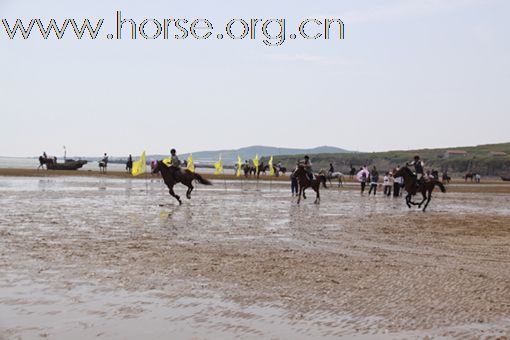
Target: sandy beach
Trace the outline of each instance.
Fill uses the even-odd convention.
[[[290,195],[287,183],[228,181],[226,190],[223,181],[215,181],[212,187],[198,187],[191,200],[178,207],[160,180],[145,181],[128,178],[59,176],[11,177],[3,175],[0,182],[0,339],[176,338],[195,339],[267,338],[280,339],[350,338],[363,339],[483,338],[504,340],[510,336],[510,197],[504,184],[495,184],[502,192],[481,191],[436,193],[426,213],[406,207],[402,198],[360,196],[354,187],[323,190],[321,206],[313,205],[312,195],[299,206]]]

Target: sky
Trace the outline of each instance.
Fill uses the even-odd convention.
[[[510,5],[509,0],[405,0],[223,1],[103,1],[24,1],[0,0],[0,19],[6,19],[11,27],[18,18],[28,27],[29,20],[39,18],[46,26],[53,17],[60,26],[65,18],[74,18],[80,24],[86,17],[95,25],[99,19],[105,19],[97,38],[77,40],[70,24],[63,38],[58,40],[53,32],[45,41],[36,25],[28,39],[23,39],[19,31],[12,41],[0,22],[0,156],[36,156],[44,152],[60,155],[66,146],[68,155],[93,156],[138,154],[142,152],[165,154],[173,147],[180,153],[258,145],[304,148],[327,145],[358,151],[377,151],[475,145],[510,141],[510,38],[510,27],[507,22]],[[107,33],[116,33],[116,12],[120,10],[124,19],[132,19],[139,25],[145,19],[207,19],[214,25],[209,39],[158,39],[130,39],[130,27],[123,28],[121,40],[106,38]],[[298,34],[295,40],[288,39],[280,46],[266,46],[259,30],[255,39],[217,39],[217,33],[225,33],[226,22],[238,18],[286,19],[286,35]],[[338,30],[333,29],[330,39],[307,40],[300,38],[298,28],[301,21],[308,18],[338,18],[344,22],[345,40],[338,39]],[[148,24],[147,35],[155,34],[155,27]]]

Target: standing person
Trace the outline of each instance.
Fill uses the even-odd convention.
[[[132,155],[130,154],[129,154],[126,164],[126,171],[130,173],[131,173],[133,165]]]
[[[372,192],[372,189],[374,193],[374,197],[376,194],[379,177],[379,175],[377,171],[375,165],[373,168],[370,176],[371,184],[369,191],[369,196]]]
[[[399,197],[400,195],[400,191],[402,187],[403,183],[403,178],[401,177],[394,178],[393,196],[395,197]],[[397,168],[392,172],[396,173],[400,168],[398,165]]]
[[[390,173],[388,172],[386,172],[384,177],[383,179],[384,195],[389,196],[391,195],[391,187],[392,185],[390,183]]]
[[[389,184],[388,189],[387,196],[390,197],[392,193],[392,189],[394,186],[394,184],[395,180],[392,172],[389,172]]]
[[[298,168],[299,164],[300,163],[296,163],[296,167],[292,172],[290,176],[291,182],[291,190],[292,196],[296,195],[297,197],[298,193],[298,180],[296,174],[295,174]]]
[[[367,176],[366,172],[362,172],[360,179],[361,191],[361,196],[362,194],[363,196],[366,185],[367,180]]]

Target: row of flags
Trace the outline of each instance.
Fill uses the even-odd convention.
[[[215,170],[216,168],[214,175],[218,175],[223,172],[223,171],[222,157],[220,153],[219,160],[214,164]],[[239,177],[241,176],[241,171],[243,164],[241,159],[239,155],[237,157],[237,167],[236,176]],[[271,154],[268,164],[269,164],[270,174],[270,176],[274,176],[273,157]],[[255,157],[253,160],[252,160],[256,170],[256,173],[258,173],[259,167],[259,157],[257,153]]]
[[[146,156],[144,151],[141,155],[139,160],[133,162],[133,166],[131,172],[133,176],[137,176],[141,174],[146,173]],[[215,169],[214,175],[218,175],[223,173],[223,166],[222,157],[220,153],[219,160],[213,164]],[[187,170],[195,173],[195,168],[193,160],[192,154],[190,154],[187,159]],[[241,171],[243,164],[241,159],[239,155],[237,157],[237,167],[236,176],[239,177],[241,176]],[[273,157],[271,154],[268,164],[270,171],[270,176],[274,176]],[[259,170],[259,158],[258,153],[253,160],[252,160],[256,170],[257,174]],[[167,158],[163,160],[164,165],[170,166],[172,161],[171,162],[171,158]]]

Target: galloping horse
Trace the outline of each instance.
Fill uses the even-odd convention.
[[[326,177],[323,175],[319,175],[314,179],[310,181],[307,173],[303,165],[300,164],[294,173],[298,180],[299,186],[299,191],[297,203],[300,204],[301,194],[305,200],[306,198],[305,190],[310,186],[316,193],[316,200],[314,201],[315,205],[320,203],[320,196],[319,189],[321,182],[324,188],[327,188],[326,183]]]
[[[428,180],[421,183],[417,189],[416,177],[408,167],[401,167],[394,175],[394,177],[404,177],[404,185],[407,192],[406,201],[407,206],[411,209],[411,205],[418,205],[419,209],[423,204],[426,200],[426,202],[423,209],[424,213],[431,199],[431,195],[434,188],[437,185],[444,194],[447,191],[440,181],[433,179]],[[423,195],[423,199],[420,203],[416,203],[411,201],[411,197],[417,194],[418,191]]]
[[[152,169],[153,174],[157,173],[161,173],[165,183],[169,189],[169,194],[178,200],[180,206],[182,203],[179,196],[175,194],[173,188],[175,184],[180,183],[188,187],[186,194],[187,199],[191,199],[191,193],[194,188],[193,185],[193,180],[196,180],[200,183],[206,185],[212,185],[212,183],[198,174],[187,170],[179,172],[175,178],[170,168],[165,165],[162,161],[157,161]]]

